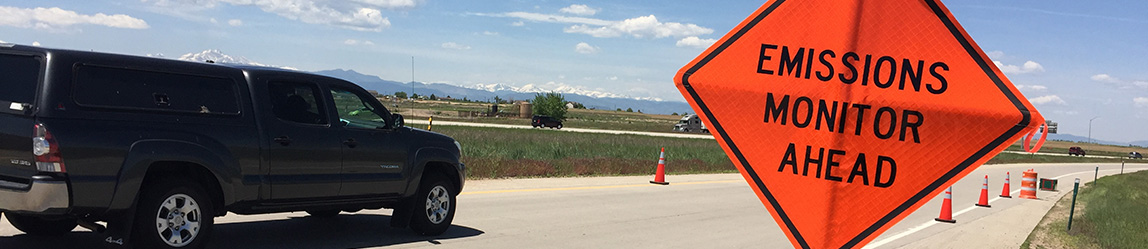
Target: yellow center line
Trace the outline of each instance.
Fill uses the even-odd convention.
[[[480,191],[464,192],[459,194],[462,195],[492,194],[507,193],[534,192],[564,191],[577,190],[611,189],[616,188],[647,187],[656,186],[660,185],[646,184],[633,184],[631,185],[619,185],[597,186],[574,187],[554,188],[521,189],[500,190]],[[742,180],[720,180],[716,181],[706,181],[692,182],[672,183],[672,185],[687,185],[708,184],[725,183],[742,182]]]

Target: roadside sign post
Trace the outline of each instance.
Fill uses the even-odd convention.
[[[1074,214],[1074,212],[1079,184],[1079,178],[1076,178],[1074,183],[1073,196],[1072,203],[1070,209],[1070,216],[1068,220],[1066,232],[1071,231],[1072,222]]]
[[[714,136],[796,248],[844,248],[861,247],[928,201],[1020,138],[1046,121],[973,41],[943,4],[936,0],[837,1],[775,0],[766,3],[729,33],[680,70],[675,78],[677,88],[710,127]]]

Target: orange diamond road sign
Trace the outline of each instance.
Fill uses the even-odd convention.
[[[679,72],[675,79],[676,85],[698,114],[707,119],[722,146],[794,245],[803,248],[849,248],[862,246],[983,163],[1044,121],[1040,115],[972,40],[944,5],[934,0],[831,1],[777,0],[768,2]]]

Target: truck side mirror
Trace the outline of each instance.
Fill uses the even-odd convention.
[[[406,124],[405,123],[403,116],[400,114],[392,114],[392,117],[394,124],[392,125],[396,128],[402,127]]]

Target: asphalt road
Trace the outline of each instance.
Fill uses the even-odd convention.
[[[334,219],[310,218],[303,212],[245,216],[232,214],[218,219],[210,246],[216,248],[601,248],[790,248],[788,240],[739,174],[718,174],[713,175],[667,175],[670,186],[648,185],[649,177],[609,177],[495,180],[470,181],[458,200],[459,204],[454,225],[444,236],[419,237],[409,230],[388,228],[390,212],[385,210],[345,213]],[[873,241],[881,248],[1017,248],[1058,196],[1070,192],[1072,179],[1077,176],[1084,182],[1091,181],[1094,168],[1099,165],[1101,175],[1118,173],[1120,164],[1052,164],[1048,165],[991,165],[982,167],[954,185],[954,224],[933,222],[939,211],[941,197],[936,197]],[[0,248],[93,248],[100,245],[102,238],[81,228],[61,238],[41,238],[22,234],[5,221],[0,222]],[[1039,192],[1041,200],[999,199],[1004,172],[1011,172],[1013,197],[1019,189],[1021,172],[1035,167],[1042,178],[1060,177],[1060,192]],[[984,174],[990,175],[991,208],[974,208]],[[1130,165],[1124,171],[1148,169],[1148,164]]]

